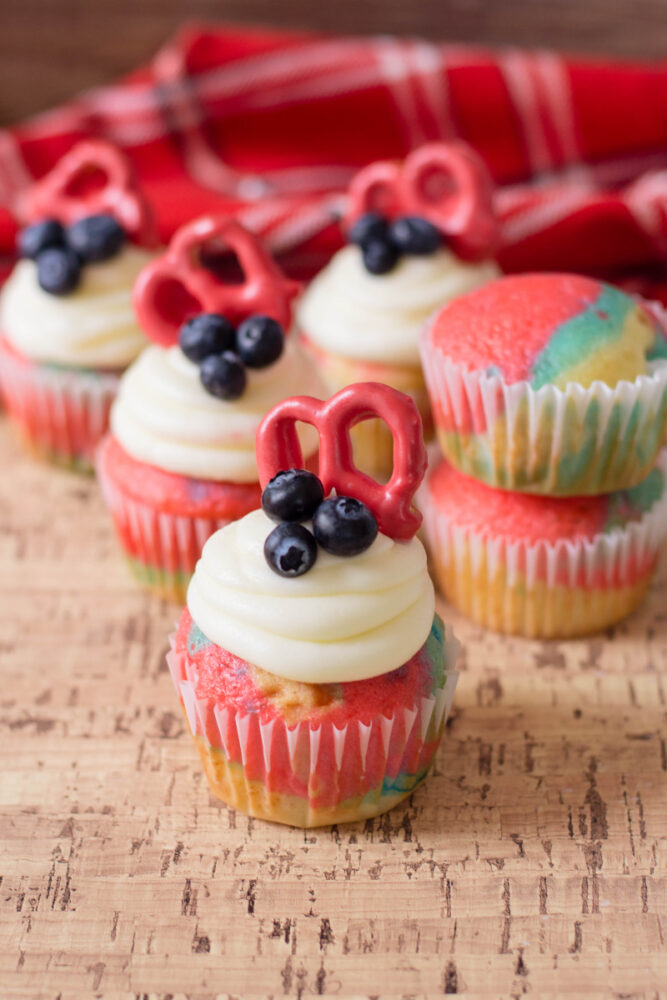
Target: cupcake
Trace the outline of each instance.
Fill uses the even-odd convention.
[[[480,159],[462,143],[426,145],[408,157],[403,165],[378,161],[360,172],[350,186],[344,228],[348,242],[308,287],[298,307],[297,318],[303,341],[316,362],[330,393],[356,381],[377,380],[409,394],[419,407],[427,440],[434,433],[419,355],[419,334],[425,321],[445,302],[498,276],[499,270],[491,258],[496,234],[490,179]],[[385,479],[392,469],[391,434],[380,422],[366,422],[352,432],[358,466],[371,474]]]
[[[21,438],[33,453],[67,467],[90,472],[95,448],[107,429],[109,411],[122,372],[146,344],[132,310],[131,291],[135,278],[149,260],[157,239],[149,209],[138,189],[128,162],[118,150],[102,141],[85,141],[73,148],[45,178],[35,184],[25,199],[21,214],[29,224],[18,234],[19,259],[0,295],[0,383],[7,411]]]
[[[307,396],[282,402],[264,420],[257,436],[257,457],[264,489],[261,508],[218,532],[205,544],[167,660],[212,792],[231,806],[264,819],[305,827],[369,818],[389,809],[421,784],[438,748],[455,685],[456,644],[434,611],[434,596],[423,547],[414,535],[421,521],[411,502],[426,465],[420,417],[413,401],[386,386],[369,383],[349,387],[325,403]],[[385,487],[360,474],[352,464],[349,428],[360,413],[385,418],[396,435],[397,469]],[[294,421],[313,422],[320,434],[320,478],[304,469]]]
[[[163,597],[181,603],[204,542],[217,529],[259,507],[261,494],[254,448],[256,431],[264,415],[280,400],[301,391],[318,391],[319,380],[290,329],[291,301],[298,287],[283,275],[255,237],[229,216],[203,217],[179,229],[167,251],[140,272],[133,297],[142,328],[152,342],[122,377],[110,418],[111,430],[99,449],[97,474],[124,552],[139,583]],[[245,280],[232,283],[202,264],[208,247],[224,247],[241,266]],[[303,446],[309,460],[317,450],[317,436],[310,427],[303,431]]]
[[[623,491],[595,496],[556,498],[495,490],[462,474],[445,461],[430,471],[419,498],[424,517],[424,531],[437,582],[450,603],[479,624],[504,632],[543,638],[567,638],[608,627],[632,612],[639,605],[652,578],[661,545],[667,533],[667,451],[662,453],[657,465],[640,484]]]
[[[525,274],[500,279],[445,306],[424,329],[421,343],[422,357],[439,441],[447,459],[466,474],[503,489],[566,496],[602,493],[628,488],[646,477],[656,459],[667,429],[667,362],[664,333],[657,313],[640,300],[598,280],[566,274]]]

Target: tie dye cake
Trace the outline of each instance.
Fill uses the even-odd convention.
[[[428,639],[412,657],[398,669],[370,679],[341,683],[318,684],[286,681],[218,647],[203,634],[185,608],[172,643],[169,665],[212,791],[229,805],[255,816],[297,826],[310,827],[371,817],[385,812],[416,789],[425,778],[441,738],[455,682],[451,669],[453,653],[451,641],[445,646],[444,626],[436,615]]]
[[[607,627],[635,610],[649,585],[667,529],[667,450],[645,480],[627,491],[588,497],[553,498],[495,490],[462,474],[445,461],[432,470],[420,494],[425,533],[435,575],[448,600],[477,623],[505,632],[537,637],[569,637]]]
[[[439,439],[446,457],[464,472],[498,488],[559,495],[573,495],[605,492],[630,486],[647,476],[663,440],[667,421],[667,338],[658,316],[641,301],[600,280],[565,274],[531,274],[502,278],[443,307],[422,336],[422,357]]]

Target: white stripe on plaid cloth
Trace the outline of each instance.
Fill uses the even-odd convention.
[[[545,134],[545,108],[537,91],[536,80],[533,71],[534,58],[517,49],[511,49],[500,54],[498,64],[503,74],[508,90],[522,126],[526,150],[533,172],[538,175],[554,165]]]
[[[645,174],[627,188],[625,192],[624,201],[641,228],[651,236],[659,252],[667,258],[667,170],[658,170]]]
[[[556,223],[561,221],[591,202],[591,189],[584,186],[580,187],[563,185],[560,190],[543,192],[536,201],[533,193],[533,205],[523,205],[521,210],[508,217],[502,218],[501,229],[501,241],[503,246],[512,246],[535,234],[551,227]]]
[[[375,39],[374,50],[376,72],[379,72],[380,82],[384,83],[393,99],[404,135],[407,149],[413,149],[425,143],[428,138],[422,127],[416,96],[411,85],[413,71],[408,44],[388,36],[387,39]]]
[[[578,189],[585,189],[591,194],[597,194],[622,187],[649,172],[664,166],[665,154],[661,152],[655,152],[636,155],[584,166],[575,165],[557,173],[545,175],[538,180],[499,188],[496,193],[496,205],[501,217],[506,218],[516,211],[531,208],[536,199],[557,195],[562,188],[569,188],[573,185]]]
[[[581,154],[577,139],[570,81],[563,59],[555,53],[547,52],[538,52],[535,58],[535,70],[541,82],[541,91],[550,108],[551,120],[555,126],[563,153],[564,162],[574,165],[581,162]]]
[[[302,97],[307,101],[309,97],[309,87],[314,78],[342,75],[348,70],[366,66],[372,58],[373,39],[361,40],[321,41],[302,44],[298,47],[244,58],[198,75],[195,80],[199,96],[211,100],[261,92],[285,85],[303,85]]]
[[[420,85],[426,108],[432,121],[432,127],[429,138],[434,139],[445,139],[456,138],[458,134],[455,123],[450,102],[449,84],[447,70],[446,49],[420,41],[415,41],[409,44],[409,54],[414,70],[416,83]]]

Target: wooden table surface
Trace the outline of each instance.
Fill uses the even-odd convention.
[[[569,643],[545,643],[501,638],[468,624],[444,608],[465,646],[454,712],[430,780],[403,805],[376,821],[305,832],[253,820],[229,810],[211,797],[174,694],[163,656],[176,610],[141,594],[129,580],[94,482],[38,465],[18,453],[4,419],[0,419],[0,984],[1,999],[135,996],[209,998],[221,994],[259,995],[404,996],[458,994],[479,998],[559,995],[655,998],[667,996],[667,754],[665,723],[667,684],[667,574],[663,570],[641,611],[611,634]]]

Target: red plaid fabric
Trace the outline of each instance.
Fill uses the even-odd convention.
[[[552,52],[486,49],[386,37],[341,39],[232,28],[187,29],[180,33],[149,65],[119,82],[87,93],[68,104],[0,133],[0,251],[8,261],[13,249],[18,195],[34,178],[42,176],[75,141],[87,136],[105,137],[127,150],[156,209],[162,236],[166,239],[181,222],[208,210],[233,210],[301,275],[312,274],[341,243],[337,219],[347,181],[359,167],[377,158],[400,158],[427,140],[461,138],[473,145],[486,161],[498,186],[497,204],[502,226],[501,264],[506,270],[565,269],[600,274],[667,300],[667,65],[635,65],[564,58]]]

